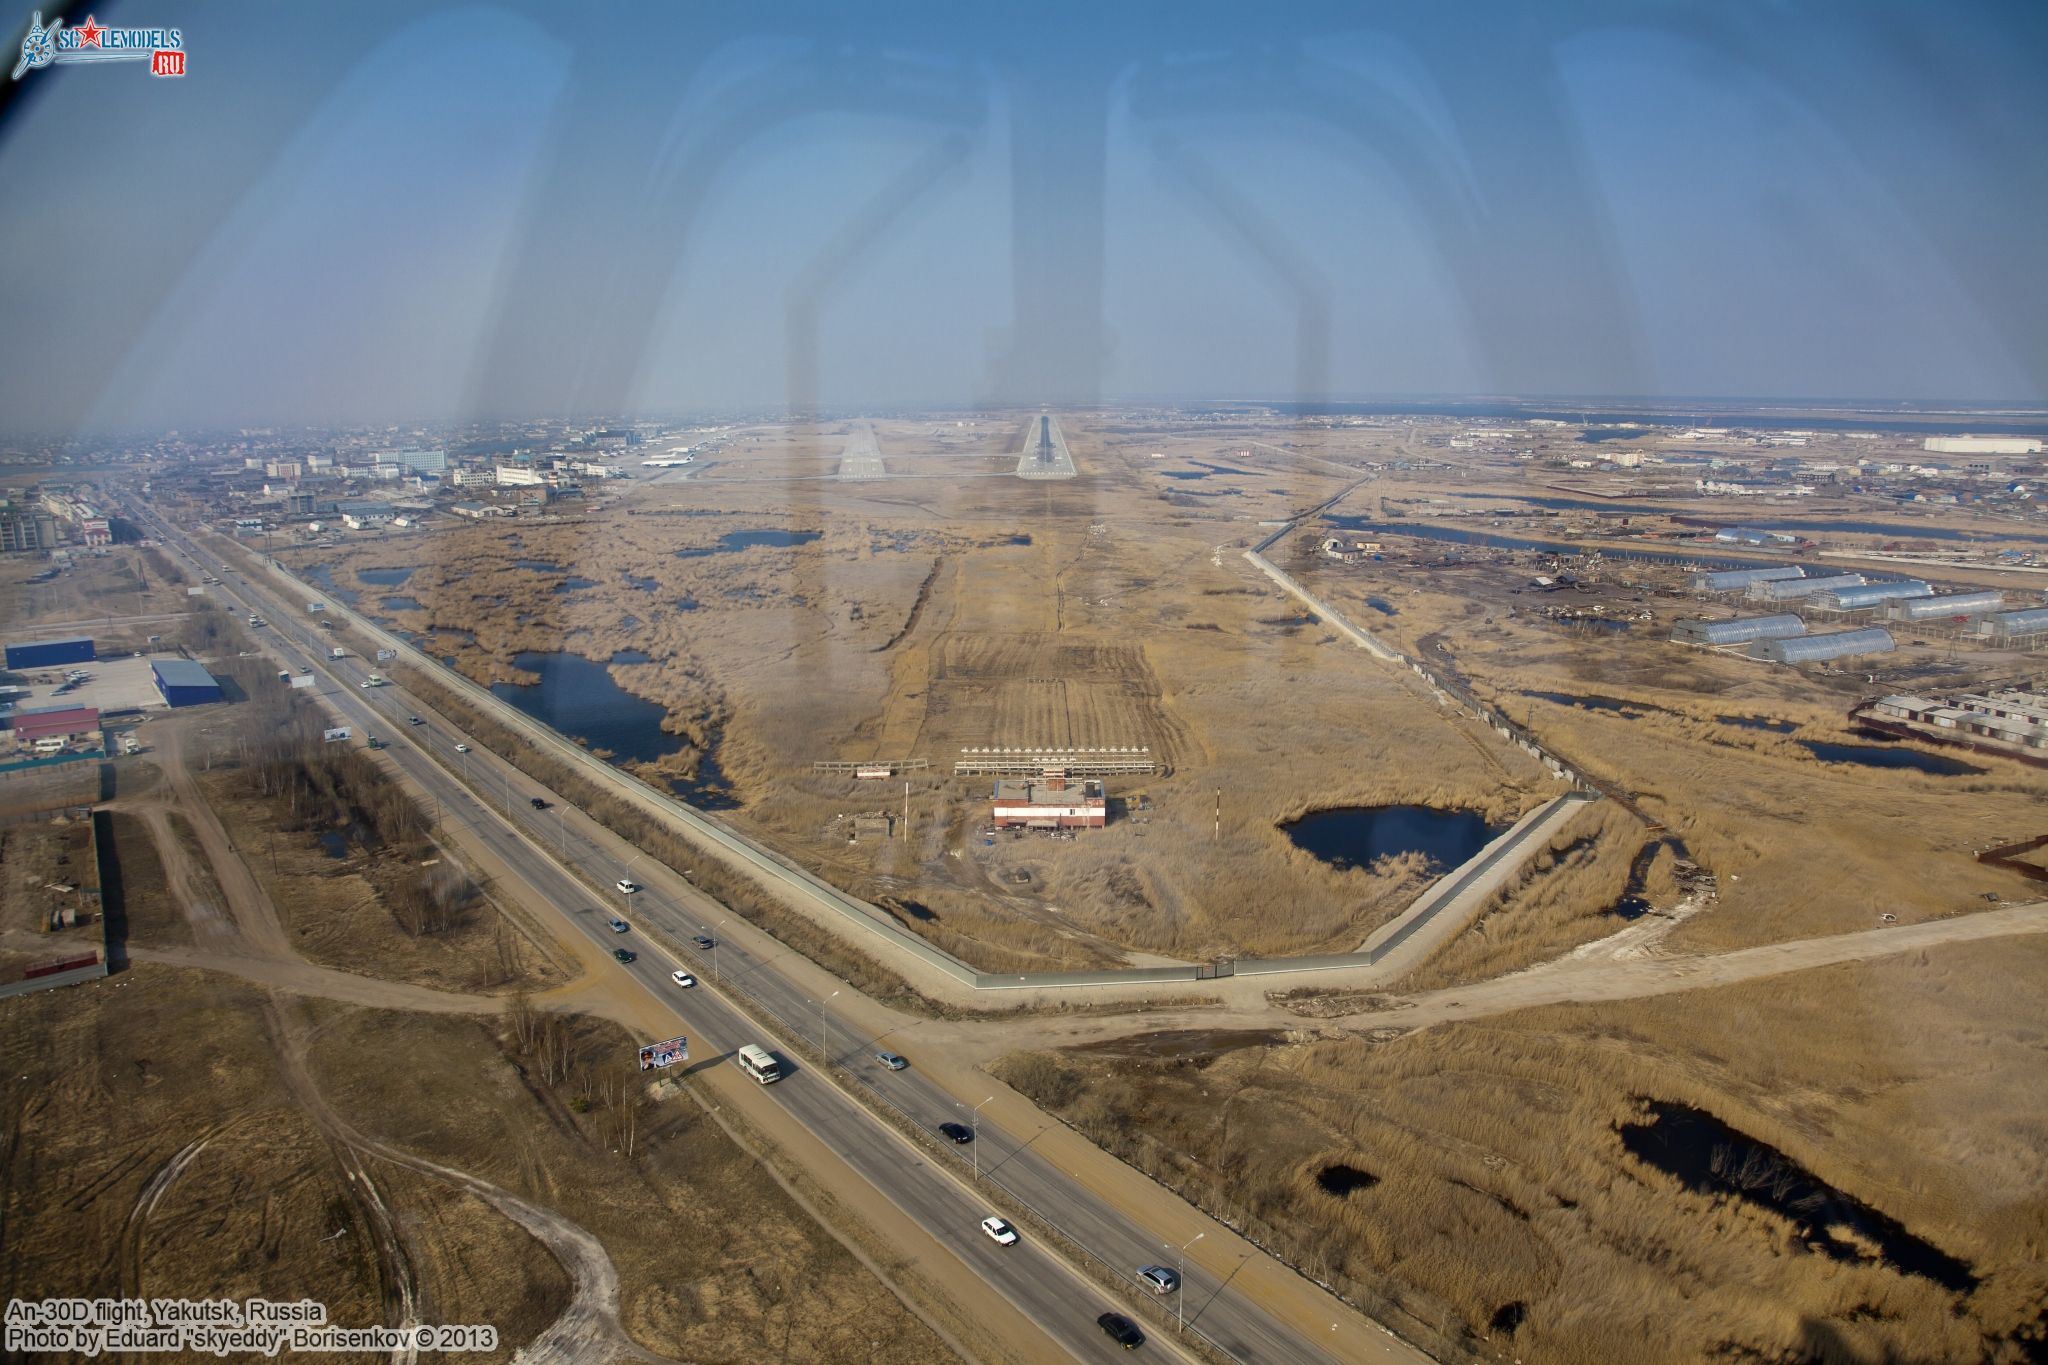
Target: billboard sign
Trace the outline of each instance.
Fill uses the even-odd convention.
[[[343,726],[335,728],[326,729],[323,733],[324,741],[330,743],[347,741],[352,739],[352,727]]]
[[[290,681],[290,687],[297,689],[311,689],[315,683],[315,676],[309,672],[304,672],[293,676]]]
[[[687,1037],[677,1037],[672,1039],[641,1047],[639,1051],[639,1068],[643,1071],[668,1067],[689,1060]]]
[[[376,659],[381,662],[393,660],[397,657],[397,650],[388,648],[381,648],[376,651]]]

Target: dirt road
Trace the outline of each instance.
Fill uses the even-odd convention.
[[[917,1026],[921,1038],[938,1041],[979,1063],[1023,1047],[1051,1047],[1166,1030],[1331,1027],[1361,1032],[1385,1027],[1416,1028],[1541,1006],[1630,999],[1717,986],[1848,962],[1890,957],[1950,944],[2048,931],[2048,901],[1944,919],[1699,956],[1563,959],[1488,982],[1400,996],[1362,997],[1357,1012],[1310,1018],[1264,999],[1200,1008],[1129,1015],[1019,1019],[999,1023],[928,1021]]]

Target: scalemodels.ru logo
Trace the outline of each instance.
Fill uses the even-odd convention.
[[[147,61],[153,77],[185,76],[185,53],[181,29],[102,27],[89,15],[84,24],[67,28],[61,16],[47,29],[43,28],[41,12],[37,12],[21,45],[20,58],[10,78],[18,81],[27,71],[55,64]]]

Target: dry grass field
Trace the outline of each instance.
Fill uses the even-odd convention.
[[[655,784],[700,774],[708,752],[740,807],[728,816],[858,894],[903,904],[906,924],[992,969],[1353,947],[1421,885],[1414,865],[1337,871],[1294,847],[1279,826],[1309,810],[1409,801],[1477,809],[1501,820],[1533,807],[1553,789],[1536,765],[1474,726],[1446,723],[1423,691],[1311,620],[1241,558],[1263,520],[1338,493],[1388,437],[1325,436],[1309,459],[1238,433],[1129,430],[1065,419],[1083,477],[1055,484],[1012,479],[1016,431],[906,422],[873,423],[891,479],[847,482],[830,477],[852,428],[760,433],[681,478],[657,478],[573,517],[347,542],[345,549],[286,553],[302,569],[317,559],[369,609],[402,595],[389,615],[479,682],[525,682],[520,652],[566,650],[609,665],[612,682],[663,707],[677,753],[627,766]],[[1155,776],[1111,781],[1112,827],[1079,839],[984,840],[989,781],[950,775],[963,747],[1147,747],[1162,767]],[[903,812],[905,791],[811,772],[815,760],[913,757],[933,765],[911,779],[909,837],[849,843],[849,816]],[[801,545],[725,542],[767,531],[816,535]],[[359,572],[418,564],[401,585],[375,585]]]
[[[75,555],[53,580],[31,584],[28,579],[51,565],[34,556],[10,556],[0,563],[0,621],[7,622],[10,639],[35,638],[37,626],[62,624],[65,634],[92,634],[104,655],[144,648],[148,634],[166,633],[164,624],[108,624],[117,618],[185,612],[190,604],[183,574],[154,549],[120,545],[100,555]]]
[[[649,1348],[677,1359],[755,1359],[765,1347],[788,1359],[930,1360],[945,1350],[845,1249],[819,1229],[760,1166],[687,1099],[632,1101],[640,1110],[633,1155],[616,1155],[616,1111],[587,1098],[631,1061],[628,1040],[615,1026],[579,1023],[569,1038],[560,1080],[547,1084],[499,1021],[284,1003],[273,1017],[260,990],[196,972],[144,965],[103,983],[11,1001],[0,1022],[10,1072],[0,1092],[0,1146],[8,1171],[0,1229],[0,1294],[12,1297],[120,1294],[316,1298],[348,1326],[389,1320],[388,1295],[407,1284],[427,1321],[495,1323],[505,1347],[479,1359],[504,1361],[566,1306],[572,1285],[546,1247],[478,1196],[381,1157],[345,1154],[281,1076],[271,1016],[308,1038],[305,1075],[353,1130],[533,1200],[600,1239],[621,1277],[623,1326]]]
[[[1182,1043],[1143,1037],[1055,1054],[1013,1054],[996,1072],[1095,1139],[1369,1307],[1399,1312],[1424,1339],[1441,1323],[1451,1354],[1527,1360],[2022,1361],[2047,1349],[2048,1186],[2039,1044],[2048,1023],[2037,992],[2013,988],[2048,971],[2048,946],[2029,939],[1961,947],[1640,1002],[1545,1009],[1415,1033],[1214,1035]],[[1749,1190],[1695,1189],[1624,1148],[1617,1125],[1642,1121],[1649,1101],[1691,1105],[1783,1155],[1788,1167],[1723,1150],[1723,1170]],[[1829,1211],[1827,1228],[1806,1228],[1765,1202],[1777,1190],[1812,1202],[1815,1181],[1900,1225],[1892,1242]],[[1975,1287],[1948,1285],[1897,1248],[1915,1240],[1960,1263]]]

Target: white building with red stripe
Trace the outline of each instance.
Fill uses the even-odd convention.
[[[1100,828],[1106,825],[1106,797],[1101,780],[1070,781],[1062,769],[1048,769],[1037,779],[998,780],[992,796],[992,821],[995,827],[1047,829]]]

